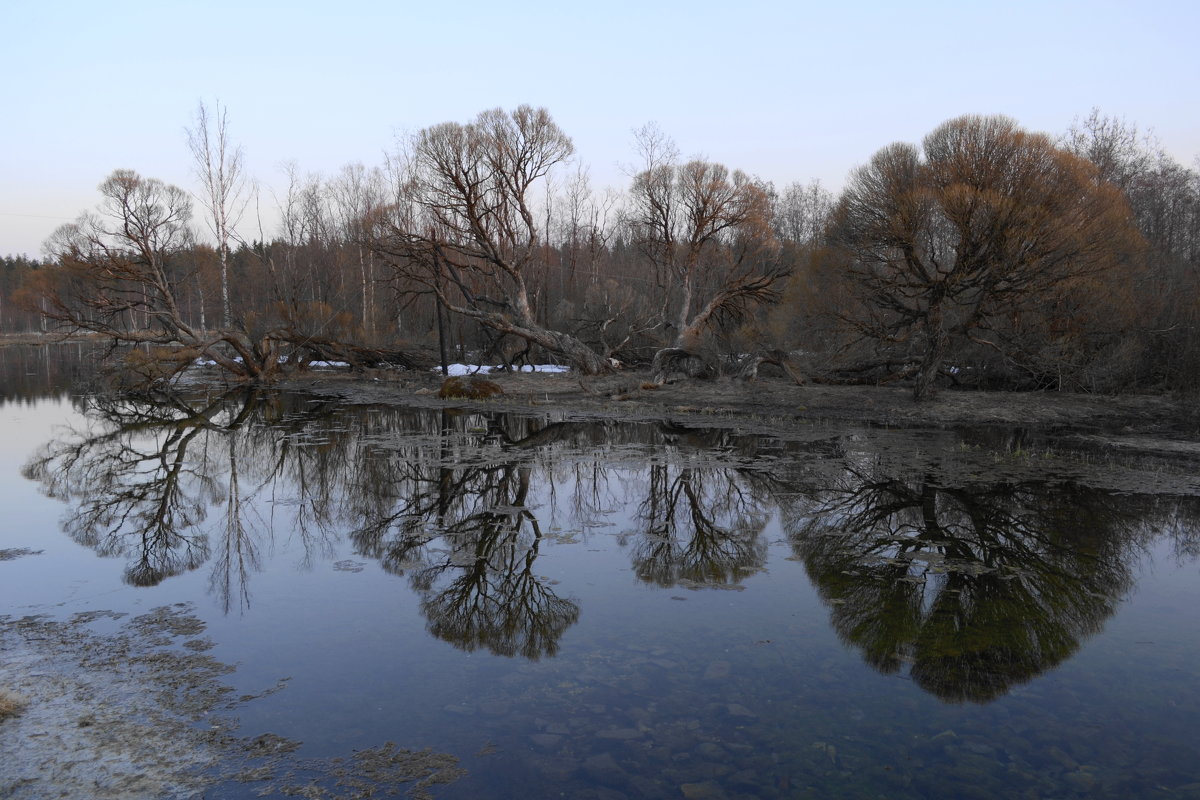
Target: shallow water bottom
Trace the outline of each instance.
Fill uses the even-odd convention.
[[[0,795],[211,798],[371,796],[641,798],[1200,797],[1200,643],[1197,509],[1189,476],[1063,454],[1018,455],[963,433],[829,429],[789,442],[654,422],[637,425],[349,406],[298,396],[193,397],[185,406],[105,399],[4,408],[0,423],[36,448],[7,456],[9,525],[0,532],[3,658],[0,682],[31,697],[26,715],[0,724]],[[96,762],[102,730],[132,746],[107,757],[102,777],[79,766]]]

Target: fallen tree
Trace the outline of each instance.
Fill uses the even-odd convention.
[[[482,113],[468,124],[448,122],[425,129],[415,135],[398,181],[396,202],[373,212],[364,245],[388,265],[404,283],[434,295],[439,306],[497,332],[517,337],[561,357],[588,376],[611,371],[605,353],[598,353],[577,337],[539,322],[535,295],[529,288],[530,275],[538,263],[544,241],[531,202],[532,189],[573,152],[573,144],[545,110],[522,106],[511,112],[496,109]]]
[[[348,330],[332,309],[280,304],[212,331],[191,323],[179,300],[181,286],[196,279],[195,249],[189,224],[192,207],[185,191],[129,170],[116,170],[99,186],[103,199],[98,208],[57,229],[45,245],[53,266],[37,271],[22,292],[23,301],[68,333],[89,332],[103,336],[114,347],[143,345],[129,362],[132,374],[151,383],[170,379],[198,363],[212,363],[238,379],[256,382],[272,381],[282,372],[316,360],[335,360],[366,367],[386,362],[412,368],[432,361],[419,353],[365,347],[328,332]]]

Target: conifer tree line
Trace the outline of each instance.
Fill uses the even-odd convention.
[[[103,179],[100,205],[52,234],[42,260],[11,256],[0,259],[0,331],[86,331],[134,348],[147,379],[166,379],[203,357],[248,380],[269,380],[318,359],[415,367],[450,361],[496,364],[554,361],[593,375],[624,365],[651,367],[657,377],[735,375],[750,379],[770,363],[798,381],[902,383],[921,399],[947,386],[1094,391],[1195,389],[1200,377],[1200,172],[1176,162],[1131,123],[1094,111],[1058,137],[1030,132],[1002,116],[964,116],[939,125],[919,143],[889,144],[852,172],[838,196],[815,182],[781,187],[708,159],[683,157],[667,134],[651,124],[634,132],[635,163],[626,187],[601,191],[593,187],[568,135],[543,108],[492,109],[466,122],[434,124],[405,139],[382,166],[350,164],[331,175],[309,174],[290,164],[278,202],[278,225],[267,231],[223,108],[201,105],[187,136],[197,181],[185,190],[123,168]]]

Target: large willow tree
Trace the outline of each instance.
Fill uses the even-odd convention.
[[[367,247],[392,267],[398,278],[435,296],[441,307],[502,334],[510,334],[565,358],[586,375],[608,371],[607,360],[575,336],[550,328],[541,319],[532,285],[537,270],[544,269],[546,236],[533,197],[543,189],[548,175],[574,153],[573,143],[544,109],[522,105],[510,113],[498,108],[481,113],[469,123],[446,122],[419,131],[408,144],[396,188],[396,201],[372,215]]]
[[[888,145],[852,174],[833,217],[832,240],[840,250],[855,302],[845,317],[860,334],[878,343],[915,378],[914,398],[927,399],[956,339],[1005,351],[1004,324],[1073,284],[1109,278],[1122,267],[1138,238],[1120,190],[1097,179],[1094,165],[1055,146],[1045,135],[1023,131],[1010,119],[999,116],[965,116],[944,123],[926,137],[921,148],[905,143]]]

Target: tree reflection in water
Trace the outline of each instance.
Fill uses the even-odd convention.
[[[146,587],[211,561],[210,587],[227,609],[250,604],[249,577],[258,569],[261,544],[281,536],[299,538],[307,567],[318,556],[330,556],[347,529],[357,552],[379,559],[384,568],[399,575],[410,569],[432,633],[467,649],[485,647],[499,654],[535,658],[556,653],[562,633],[580,617],[576,602],[558,597],[534,571],[543,536],[536,517],[526,506],[537,475],[547,474],[536,455],[550,445],[597,434],[596,426],[490,419],[480,432],[473,429],[479,417],[397,410],[384,414],[362,413],[286,396],[236,392],[213,398],[185,400],[173,395],[134,398],[94,397],[83,401],[90,425],[60,435],[27,464],[24,474],[71,507],[62,527],[75,540],[102,555],[130,558],[125,581]]]
[[[144,587],[210,562],[210,588],[228,610],[250,605],[249,584],[265,549],[300,548],[302,568],[330,561],[343,541],[411,584],[432,634],[463,649],[534,659],[557,654],[563,633],[580,619],[580,604],[540,574],[536,563],[551,539],[584,535],[618,520],[629,528],[615,538],[628,549],[637,578],[652,585],[729,588],[761,570],[767,561],[766,524],[779,508],[791,545],[828,604],[836,631],[875,667],[890,674],[904,669],[924,688],[950,701],[987,701],[1067,658],[1104,623],[1130,588],[1133,558],[1160,530],[1174,536],[1178,554],[1198,553],[1194,509],[1179,500],[1115,493],[1075,483],[1012,478],[1005,483],[964,483],[953,476],[975,472],[922,456],[920,475],[886,460],[915,458],[908,439],[877,457],[867,451],[880,440],[833,436],[791,446],[786,458],[777,458],[783,445],[725,431],[696,431],[664,423],[566,422],[498,414],[349,407],[292,395],[235,392],[218,397],[87,398],[89,427],[64,433],[28,463],[24,473],[68,504],[65,532],[101,555],[128,558],[124,580]]]
[[[858,648],[867,662],[884,673],[897,673],[908,663],[912,680],[947,701],[988,702],[1068,658],[1086,637],[1098,632],[1132,585],[1132,565],[1138,551],[1154,534],[1153,510],[1124,496],[1071,484],[1007,484],[944,486],[931,475],[895,479],[855,467],[845,471],[835,488],[791,502],[786,517],[791,543],[831,610],[832,623],[843,640]]]
[[[482,647],[496,654],[534,659],[556,654],[562,633],[579,619],[580,608],[573,600],[559,597],[534,570],[544,536],[536,516],[528,506],[535,467],[524,450],[535,449],[526,439],[540,434],[528,432],[516,439],[499,418],[485,418],[486,426],[471,430],[477,419],[442,410],[438,416],[437,439],[411,450],[407,447],[381,449],[375,453],[375,472],[387,474],[388,493],[371,504],[375,512],[362,517],[364,524],[349,534],[357,552],[378,560],[388,572],[409,576],[411,585],[422,595],[421,607],[432,634],[470,652]],[[568,427],[553,425],[566,437]]]
[[[90,425],[68,431],[49,443],[24,466],[23,476],[42,483],[48,495],[69,504],[62,528],[72,539],[104,556],[129,559],[122,577],[129,585],[147,587],[212,561],[211,586],[229,612],[236,599],[243,607],[249,603],[248,576],[259,567],[258,540],[269,535],[253,502],[276,485],[286,461],[276,458],[280,430],[261,424],[280,413],[278,398],[269,400],[257,391],[236,391],[214,397],[186,399],[169,393],[128,396],[89,396],[80,400]],[[297,426],[309,423],[311,413],[292,420]],[[244,476],[253,482],[249,492],[243,486]]]
[[[195,409],[176,403],[145,403],[129,398],[87,397],[88,411],[104,418],[110,423],[98,432],[72,431],[68,436],[50,443],[22,470],[25,477],[42,482],[48,496],[77,504],[62,526],[76,542],[92,548],[100,555],[132,557],[124,573],[125,581],[136,586],[154,586],[166,578],[198,567],[210,557],[209,537],[194,530],[207,517],[208,498],[203,496],[212,485],[199,459],[188,456],[196,437],[214,423],[220,401]],[[201,488],[200,494],[189,491],[193,485]]]
[[[560,598],[534,570],[543,536],[536,518],[526,507],[530,487],[531,467],[507,465],[492,472],[486,489],[491,505],[452,521],[443,518],[444,531],[440,538],[447,548],[414,574],[413,583],[425,593],[421,606],[432,634],[470,652],[482,646],[494,653],[507,656],[519,655],[532,659],[557,653],[560,636],[579,619],[580,609],[575,600]]]
[[[762,569],[766,562],[767,546],[760,534],[768,522],[770,480],[757,469],[714,465],[705,455],[714,450],[728,451],[735,446],[735,438],[725,431],[703,433],[687,432],[688,451],[675,458],[656,459],[646,470],[641,489],[643,494],[635,515],[639,527],[633,547],[634,570],[641,580],[667,588],[679,583],[716,586],[735,585]],[[676,445],[677,431],[662,425],[666,440]],[[698,457],[704,462],[701,466],[690,463]]]
[[[431,633],[469,651],[483,646],[494,653],[534,658],[557,653],[560,635],[580,617],[576,601],[560,597],[533,570],[544,536],[540,522],[528,505],[532,484],[541,481],[553,499],[558,478],[572,486],[571,522],[586,526],[607,515],[606,506],[627,506],[641,492],[638,540],[634,548],[635,570],[643,579],[670,586],[683,579],[703,584],[736,582],[762,567],[767,550],[758,537],[766,519],[756,499],[731,469],[679,467],[668,460],[646,467],[647,446],[679,445],[680,431],[657,425],[630,426],[595,422],[540,422],[503,415],[484,416],[485,427],[466,432],[460,417],[443,411],[437,459],[391,455],[390,486],[404,486],[388,513],[372,515],[351,536],[358,551],[379,560],[390,572],[409,575],[413,587],[424,595],[422,605]],[[626,445],[638,446],[633,463],[623,463],[613,450]],[[635,494],[613,491],[618,483]],[[669,458],[669,452],[659,449],[659,458]],[[613,479],[619,470],[625,479]]]

